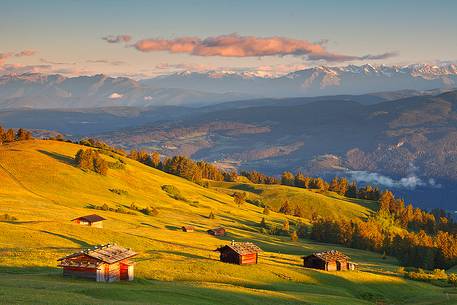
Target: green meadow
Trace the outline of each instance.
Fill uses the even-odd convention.
[[[257,198],[272,206],[276,206],[286,199],[293,203],[311,206],[319,213],[338,214],[344,217],[367,217],[375,206],[374,202],[350,201],[331,193],[321,194],[315,192],[283,186],[265,186],[243,183],[212,183],[206,188],[123,157],[115,156],[125,162],[124,168],[109,169],[107,177],[75,167],[73,157],[82,146],[64,142],[34,140],[0,145],[0,215],[8,214],[17,220],[0,221],[0,304],[222,304],[438,304],[457,304],[457,289],[437,287],[427,283],[406,280],[397,273],[398,264],[395,259],[371,252],[351,249],[304,240],[293,242],[286,236],[272,236],[260,233],[259,223],[264,216],[269,222],[281,225],[287,217],[293,223],[297,218],[272,212],[267,216],[263,215],[263,208],[247,203],[238,208],[230,194],[236,190],[246,191],[251,199]],[[56,259],[89,246],[109,242],[132,248],[137,252],[134,282],[98,283],[88,280],[63,278]],[[326,272],[303,268],[301,257],[316,251],[336,249],[344,252],[360,265],[360,270],[352,272]],[[232,240],[254,242],[264,250],[257,265],[243,266],[225,264],[218,261],[217,247]],[[80,226],[72,223],[70,219],[94,213],[106,218],[103,229]],[[120,208],[129,211],[132,204],[140,208],[152,206],[160,212],[157,216],[149,216],[134,210],[134,215],[88,208],[105,205],[113,209]],[[174,185],[186,200],[175,200],[162,189],[162,185]],[[206,229],[223,225],[229,233],[223,238],[207,235]],[[197,230],[191,234],[180,231],[182,225],[193,225]],[[115,162],[114,158],[104,155],[105,160]],[[216,219],[207,218],[212,211]]]

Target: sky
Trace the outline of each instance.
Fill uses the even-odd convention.
[[[253,1],[215,1],[148,1],[134,0],[126,1],[112,0],[108,1],[22,0],[1,0],[0,21],[0,74],[29,72],[58,73],[66,75],[89,75],[101,73],[117,76],[144,78],[186,70],[196,71],[217,70],[247,71],[269,75],[277,75],[317,65],[337,66],[351,64],[399,64],[457,62],[457,1],[451,0],[424,1],[420,0],[385,1],[324,1]]]

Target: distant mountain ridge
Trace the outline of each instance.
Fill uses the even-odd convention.
[[[360,66],[352,65],[340,67],[319,66],[293,72],[277,77],[262,77],[253,72],[216,71],[202,72],[193,72],[185,71],[165,76],[161,76],[142,81],[143,84],[159,87],[170,87],[217,92],[237,92],[272,97],[316,96],[342,94],[364,94],[373,92],[402,90],[406,89],[417,90],[426,90],[457,87],[457,65],[453,64],[434,65],[420,64],[405,66],[393,66],[381,65],[375,66],[368,64]]]
[[[90,76],[67,77],[60,75],[49,75],[34,73],[0,76],[0,109],[25,108],[45,109],[50,108],[90,108],[120,106],[147,107],[154,106],[200,106],[220,104],[225,102],[261,98],[310,97],[334,95],[359,95],[383,92],[401,91],[400,98],[409,95],[423,95],[422,91],[435,90],[448,90],[457,87],[457,64],[431,65],[422,64],[406,66],[373,66],[368,64],[360,66],[351,65],[343,67],[333,67],[321,66],[293,72],[279,77],[260,76],[252,71],[244,72],[224,71],[192,72],[187,71],[138,81],[127,77],[112,77],[101,74]]]
[[[91,108],[121,106],[148,107],[150,106],[203,105],[250,98],[248,94],[202,92],[197,90],[174,88],[164,88],[148,87],[135,80],[124,77],[111,77],[101,74],[90,76],[68,77],[60,75],[49,75],[34,73],[29,74],[0,76],[0,108],[6,109],[17,108],[36,108],[40,109],[51,108]]]

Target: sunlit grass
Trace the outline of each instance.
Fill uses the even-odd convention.
[[[72,158],[80,147],[73,144],[48,141],[31,141],[0,146],[0,214],[7,213],[17,218],[17,222],[0,222],[0,304],[276,304],[372,304],[377,301],[394,304],[423,304],[440,304],[448,299],[443,289],[427,284],[405,280],[394,273],[398,266],[393,258],[382,259],[380,254],[307,241],[291,242],[288,237],[269,236],[259,233],[258,225],[263,215],[263,209],[249,204],[237,207],[229,195],[202,187],[127,159],[125,170],[110,170],[106,177],[81,170],[72,165]],[[56,265],[59,257],[88,246],[108,242],[114,242],[137,251],[136,280],[131,283],[97,283],[85,280],[64,279]],[[301,256],[327,249],[342,250],[360,264],[361,272],[324,272],[302,268]],[[221,263],[214,249],[231,240],[251,240],[264,249],[258,265],[240,266]],[[360,216],[370,211],[363,204],[346,202],[341,198],[332,198],[307,191],[275,186],[271,198],[282,198],[282,191],[291,194],[292,201],[307,196],[325,201],[325,208],[331,210],[331,205],[341,208],[346,216]],[[105,203],[111,207],[134,204],[139,207],[154,206],[159,210],[158,216],[134,215],[87,209],[88,204],[101,205]],[[71,218],[95,212],[106,218],[103,229],[79,226],[70,222]],[[166,184],[175,186],[192,204],[173,199],[160,188]],[[221,225],[227,227],[228,235],[222,239],[207,235],[206,229]],[[287,216],[273,212],[267,216],[268,221],[282,223]],[[186,224],[195,226],[197,232],[185,233],[179,229]],[[113,188],[126,190],[129,194],[118,195],[108,190]],[[207,219],[211,210],[216,215],[216,219]],[[454,295],[449,295],[449,302],[456,301]]]

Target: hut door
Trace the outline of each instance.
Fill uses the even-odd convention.
[[[342,268],[341,263],[340,261],[336,261],[336,270],[339,271],[342,269],[341,266]]]
[[[120,280],[129,280],[129,266],[127,264],[121,263],[120,266]]]

